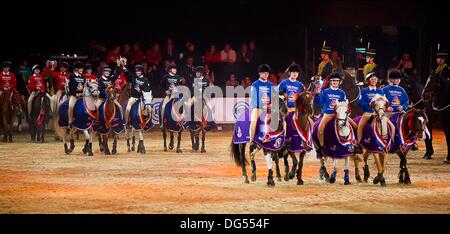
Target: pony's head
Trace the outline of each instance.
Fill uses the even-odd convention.
[[[95,80],[91,80],[93,81],[86,82],[85,89],[85,96],[87,96],[98,97],[98,96],[100,93],[98,87],[98,82]]]
[[[414,109],[409,111],[408,111],[406,115],[406,119],[408,126],[410,129],[412,134],[414,134],[420,141],[423,137],[426,125],[428,122],[428,118],[425,112],[425,110],[421,109]]]
[[[310,91],[307,91],[300,93],[295,101],[295,105],[296,109],[306,113],[306,114],[310,116],[313,115],[313,96],[311,92]]]
[[[150,91],[148,92],[143,92],[143,94],[141,100],[144,107],[146,109],[150,110],[152,107],[152,103],[153,99],[152,92]]]
[[[370,105],[375,112],[377,116],[381,119],[387,118],[386,117],[386,112],[388,101],[386,97],[378,94],[376,94],[372,99],[370,103]]]
[[[337,102],[335,107],[336,113],[337,125],[338,123],[339,127],[342,127],[347,125],[348,118],[351,112],[348,100],[341,102]]]
[[[287,116],[288,110],[287,104],[285,100],[285,96],[283,95],[279,95],[278,100],[279,98],[278,107],[278,112],[282,115],[283,119]]]
[[[25,105],[25,100],[21,93],[16,91],[16,93],[15,91],[11,97],[11,106],[13,110],[14,111],[21,115],[23,114],[23,108]]]
[[[108,85],[106,88],[107,97],[110,102],[114,102],[116,95],[116,90],[113,85]]]

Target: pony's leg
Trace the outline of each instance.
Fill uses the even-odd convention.
[[[328,181],[329,179],[329,175],[326,168],[327,166],[327,158],[322,155],[320,158],[321,166],[319,170],[319,175],[321,180],[323,180]]]
[[[127,144],[127,152],[131,152],[130,139],[130,134],[128,129],[126,128],[125,127],[125,132]]]
[[[240,159],[242,172],[242,176],[244,177],[244,183],[248,184],[249,182],[247,174],[246,165],[245,154],[245,150],[246,144],[238,144],[238,151]]]
[[[177,142],[177,146],[176,153],[182,153],[182,151],[180,147],[181,143],[181,131],[182,133],[181,129],[178,133]]]
[[[98,134],[99,147],[99,151],[102,152],[104,152],[104,147],[103,143],[102,136],[101,134]]]
[[[173,150],[174,146],[174,136],[173,131],[168,131],[170,132],[170,136],[169,149],[172,150]]]
[[[167,151],[167,145],[166,140],[167,136],[166,129],[164,126],[162,129],[163,133],[163,137],[164,151]]]
[[[74,152],[73,151],[75,147],[73,135],[73,132],[71,132],[69,133],[70,143],[70,149],[69,147],[70,151],[70,152]]]
[[[252,171],[251,181],[255,182],[256,180],[256,165],[254,157],[254,155],[250,154],[251,163]]]
[[[135,151],[136,147],[135,149],[135,141],[136,143],[135,138],[136,130],[134,129],[130,130],[132,131],[132,142],[131,151]]]
[[[195,136],[193,135],[195,135],[193,130],[190,130],[190,136],[191,140],[192,150],[196,151],[195,150],[195,141],[194,140]]]
[[[117,153],[117,134],[113,132],[112,131],[113,141],[112,152],[111,150],[112,155],[118,154]]]
[[[364,170],[364,182],[368,182],[368,180],[370,176],[370,172],[368,162],[368,157],[370,156],[370,152],[366,151],[365,151],[363,155],[364,163],[363,172]]]
[[[64,150],[65,154],[70,154],[71,152],[68,146],[67,145],[66,136],[67,138],[67,133],[64,129],[64,131],[62,131],[63,136],[62,138],[64,146]]]
[[[272,153],[269,151],[265,151],[265,156],[264,156],[266,161],[266,165],[268,170],[268,175],[267,186],[270,187],[274,187],[275,185],[275,183],[273,179],[273,160]]]
[[[344,163],[344,185],[348,185],[350,184],[349,177],[349,159],[350,158],[346,157]]]
[[[289,154],[292,159],[292,167],[289,173],[289,179],[293,179],[294,178],[297,171],[297,167],[301,165],[298,165],[299,162],[296,157],[295,152],[290,152]],[[301,153],[300,156],[301,158]]]
[[[84,146],[82,150],[83,154],[87,154],[87,152],[89,145],[89,140],[87,139],[86,138]]]
[[[398,157],[399,155],[400,161],[400,168],[398,178],[399,176],[399,182],[400,184],[405,183],[405,173],[406,163],[406,159],[405,154],[404,156],[401,152],[397,152]]]
[[[279,157],[283,158],[284,170],[285,174],[284,179],[285,181],[289,181],[289,165],[288,158],[289,154],[287,155],[284,154],[283,151],[279,151],[281,152],[278,152]]]
[[[83,130],[84,135],[88,142],[88,145],[87,150],[88,156],[93,156],[92,147],[92,136],[90,132],[88,131],[90,130]]]
[[[299,160],[297,172],[297,185],[303,185],[304,183],[304,181],[302,179],[302,171],[303,167],[304,157],[306,153],[307,152],[303,152],[299,154]],[[294,156],[295,158],[295,154],[294,152]]]
[[[373,154],[375,161],[377,167],[378,173],[376,177],[374,177],[373,182],[374,184],[378,184],[379,182],[383,187],[386,184],[381,182],[384,180],[383,173],[383,169],[380,158],[381,154]]]
[[[198,151],[199,149],[200,144],[199,141],[200,131],[202,130],[197,130],[199,131],[196,131],[194,135],[195,137],[195,150]]]
[[[144,154],[146,153],[144,142],[143,132],[141,128],[138,132],[139,134],[139,141],[138,148],[137,152]]]
[[[104,151],[103,151],[105,155],[109,155],[111,154],[108,144],[108,135],[104,134],[106,135],[103,135],[101,136],[103,140],[103,145]]]
[[[355,173],[355,178],[357,181],[358,182],[362,182],[362,181],[359,171],[359,162],[361,161],[361,157],[360,159],[359,155],[355,154],[351,156],[352,159],[354,163]]]
[[[332,158],[334,159],[332,159],[333,163],[333,171],[329,178],[329,182],[332,183],[334,183],[336,180],[337,172],[338,170],[337,159]]]
[[[276,174],[278,182],[281,182],[282,181],[281,177],[281,173],[279,165],[279,159],[278,154],[279,153],[275,152],[270,153],[272,154],[273,161],[275,162]]]
[[[205,143],[206,131],[202,130],[201,133],[202,131],[202,142],[201,153],[206,153],[205,147]]]

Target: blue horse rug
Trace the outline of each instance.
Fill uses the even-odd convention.
[[[291,111],[286,117],[286,146],[288,147],[288,151],[297,153],[308,152],[313,149],[312,141],[313,123],[308,119],[307,129],[304,132],[300,127],[297,116]]]
[[[391,122],[394,124],[395,128],[395,136],[394,140],[393,145],[390,150],[389,153],[394,153],[399,151],[403,154],[406,155],[416,142],[417,138],[416,136],[412,136],[408,137],[406,132],[404,128],[405,114],[400,113],[396,113],[390,117]],[[412,118],[410,118],[408,123],[407,124],[410,130],[412,127]],[[428,130],[426,126],[425,126],[424,133],[429,136],[430,135]]]
[[[393,129],[388,123],[387,128],[388,132],[385,138],[382,136],[378,129],[380,124],[377,117],[372,117],[367,123],[364,127],[362,136],[360,144],[363,148],[374,153],[390,152],[391,148],[393,145],[393,140],[391,136]],[[358,124],[362,116],[358,116],[353,120]]]
[[[129,122],[134,129],[147,131],[151,129],[154,125],[152,121],[152,115],[149,113],[145,113],[143,112],[141,107],[142,103],[141,101],[136,101],[132,106],[130,111],[129,118]]]
[[[118,134],[124,131],[124,125],[123,114],[120,109],[116,104],[114,104],[114,108],[112,111],[113,114],[109,117],[106,116],[105,109],[105,104],[110,101],[106,100],[99,107],[97,111],[97,117],[95,122],[94,123],[94,130],[99,133],[102,134],[108,134],[112,128],[116,134]]]
[[[253,141],[263,148],[267,150],[276,151],[280,150],[285,144],[286,131],[284,129],[280,130],[274,130],[270,128],[270,113],[264,112],[260,118],[258,118],[257,123],[256,132]],[[236,144],[249,143],[250,141],[249,133],[250,125],[250,111],[245,109],[238,118],[235,124],[235,129],[233,139],[233,143]]]
[[[324,146],[322,152],[322,154],[328,157],[334,158],[338,159],[345,158],[354,154],[354,145],[356,144],[355,135],[353,128],[349,125],[350,132],[349,136],[345,139],[339,136],[337,125],[337,118],[332,118],[326,125],[324,129]],[[318,127],[320,122],[322,118],[320,118],[314,123],[313,132],[313,140],[315,145],[319,145],[318,131]],[[317,152],[317,157],[319,158],[321,152]]]
[[[184,112],[182,113],[178,113],[181,111],[177,110],[176,111],[175,99],[170,99],[167,103],[164,110],[164,113],[162,113],[162,104],[161,102],[160,109],[160,114],[161,112],[160,120],[168,130],[178,132],[186,129],[187,125],[187,124],[184,120]],[[172,118],[172,113],[174,113],[174,118]]]
[[[81,130],[85,130],[91,128],[96,117],[96,112],[91,111],[87,106],[85,98],[79,98],[75,104],[73,111],[73,120],[72,125],[76,128]],[[59,117],[58,122],[58,127],[68,127],[68,113],[69,101],[67,100],[60,104],[58,115]]]

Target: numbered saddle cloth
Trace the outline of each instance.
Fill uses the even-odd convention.
[[[341,137],[338,131],[337,124],[337,119],[333,117],[326,125],[324,129],[324,144],[322,152],[325,156],[333,158],[345,158],[349,156],[354,154],[354,146],[356,143],[355,134],[351,125],[347,126],[349,133],[346,137]],[[319,145],[318,130],[318,126],[322,118],[320,118],[314,123],[313,132],[313,140],[315,145]],[[318,151],[317,156],[320,156]]]
[[[371,117],[364,127],[362,136],[360,144],[363,148],[372,152],[377,153],[389,152],[393,144],[393,140],[391,136],[393,130],[391,126],[387,123],[387,133],[384,133],[384,137],[380,129],[381,125],[378,117]],[[356,123],[359,123],[361,116],[359,116],[354,119]]]
[[[285,144],[285,136],[286,132],[282,126],[277,126],[279,127],[276,131],[270,127],[270,114],[264,112],[257,121],[256,132],[253,141],[263,148],[269,150],[276,151],[281,149]],[[249,143],[250,141],[249,133],[250,127],[250,111],[246,110],[239,116],[236,122],[233,140],[234,144]]]
[[[108,134],[112,128],[116,134],[118,134],[124,131],[124,125],[123,114],[120,109],[116,104],[113,105],[113,109],[112,110],[108,110],[108,105],[106,105],[108,101],[104,101],[98,108],[96,121],[94,123],[94,130],[102,134]],[[112,112],[111,113],[110,117],[106,114],[110,112]]]
[[[313,148],[312,136],[313,126],[313,122],[308,119],[307,128],[304,132],[300,127],[297,116],[291,111],[286,117],[286,144],[288,151],[293,152],[301,153],[302,152],[310,152]]]

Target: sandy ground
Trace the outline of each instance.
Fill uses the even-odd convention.
[[[434,159],[428,161],[421,159],[424,152],[424,142],[419,143],[420,150],[411,152],[408,156],[412,185],[400,185],[397,178],[399,158],[395,155],[389,155],[386,176],[388,186],[384,188],[370,183],[357,183],[354,179],[352,168],[352,185],[344,186],[340,170],[336,184],[328,184],[318,179],[319,162],[312,153],[307,154],[305,160],[304,177],[305,185],[297,186],[295,181],[277,182],[275,188],[269,188],[265,186],[267,174],[261,151],[257,156],[258,181],[250,184],[244,184],[241,175],[241,170],[235,166],[228,153],[231,131],[207,133],[207,154],[191,153],[189,134],[183,133],[182,149],[185,153],[162,152],[162,135],[159,130],[145,134],[147,154],[126,153],[124,138],[119,143],[119,155],[106,157],[99,153],[97,143],[94,147],[94,157],[88,157],[81,154],[83,140],[77,141],[75,151],[70,155],[65,155],[62,143],[53,141],[52,137],[47,137],[48,142],[43,144],[31,143],[27,134],[16,135],[14,143],[0,143],[0,213],[450,213],[450,165],[443,164],[445,139],[442,131],[435,131],[435,152]],[[373,158],[370,162],[372,175],[376,175]]]

